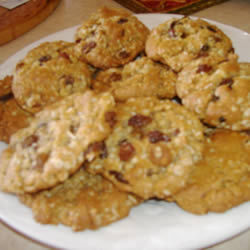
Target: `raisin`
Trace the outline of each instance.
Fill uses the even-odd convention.
[[[97,142],[90,144],[84,154],[85,156],[92,152],[97,153],[99,153],[99,157],[102,159],[107,158],[108,154],[108,153],[105,142],[103,141],[101,142]]]
[[[48,61],[52,59],[52,57],[50,55],[46,55],[39,58],[40,65],[43,63]]]
[[[165,134],[159,131],[155,130],[156,131],[150,131],[148,134],[148,136],[150,143],[154,143],[152,144],[159,142],[159,141],[163,141],[167,142],[171,141],[171,138]]]
[[[207,26],[207,29],[215,33],[217,32],[215,28],[211,26]]]
[[[42,170],[44,165],[48,159],[49,158],[49,154],[43,153],[41,155],[40,153],[37,157],[35,166],[33,168],[37,170]]]
[[[197,70],[196,73],[200,73],[204,72],[207,73],[212,70],[212,66],[210,66],[206,64],[202,64],[200,65],[199,65]]]
[[[80,43],[82,39],[80,38],[79,38],[74,42],[79,43]]]
[[[212,102],[215,102],[219,100],[221,98],[215,95],[213,95],[211,99]]]
[[[140,128],[147,125],[152,122],[152,118],[150,117],[138,114],[133,116],[128,120],[128,125],[133,127],[136,128]]]
[[[111,74],[109,78],[110,81],[112,82],[116,81],[120,81],[122,78],[121,74],[115,72]]]
[[[116,112],[112,111],[108,112],[106,112],[105,115],[105,119],[106,121],[110,126],[112,128],[114,127],[117,121],[116,118]]]
[[[25,148],[32,146],[32,144],[36,143],[39,139],[40,138],[36,135],[31,135],[27,137],[26,137],[22,143],[22,147]]]
[[[169,27],[168,33],[170,37],[176,37],[175,29],[174,29],[176,24],[177,24],[178,21],[177,20],[173,21],[170,25],[170,29]]]
[[[129,53],[127,51],[123,51],[119,53],[119,57],[123,58],[124,59],[129,57]]]
[[[118,24],[122,24],[128,22],[128,19],[124,18],[120,18],[117,22]]]
[[[227,78],[223,80],[219,85],[219,86],[224,85],[228,85],[229,88],[232,89],[232,86],[234,82],[232,78]]]
[[[60,57],[61,57],[71,62],[70,56],[65,52],[61,52],[59,53]]]
[[[69,131],[73,134],[76,134],[79,128],[79,124],[75,124],[75,125],[72,124],[69,129],[71,130]]]
[[[65,84],[68,85],[73,85],[75,80],[74,79],[72,76],[68,75],[65,75],[63,76]]]
[[[130,183],[124,178],[123,174],[113,170],[110,170],[109,173],[110,174],[112,175],[120,182],[127,184]]]
[[[220,117],[218,118],[220,119],[218,119],[220,123],[222,123],[226,121],[226,119],[222,116]]]
[[[95,43],[97,42],[92,41],[90,42],[85,44],[82,49],[82,52],[85,54],[89,53],[91,50],[95,48],[97,44]]]
[[[135,149],[132,144],[126,141],[125,141],[120,144],[119,155],[119,157],[121,161],[127,161],[131,159],[134,155],[135,153]]]

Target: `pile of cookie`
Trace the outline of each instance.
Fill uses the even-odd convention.
[[[0,82],[0,139],[8,143],[8,147],[0,155],[0,187],[2,191],[16,194],[23,203],[32,209],[35,220],[44,224],[64,224],[76,231],[99,228],[127,216],[131,208],[149,199],[163,200],[167,202],[175,202],[182,208],[192,213],[203,214],[210,212],[223,212],[250,199],[250,63],[239,62],[231,41],[219,28],[203,20],[186,17],[171,19],[150,30],[134,16],[122,10],[103,7],[96,12],[80,27],[76,30],[74,42],[58,41],[43,43],[29,52],[16,66],[12,76],[8,76]]]

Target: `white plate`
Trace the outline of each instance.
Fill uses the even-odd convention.
[[[50,246],[64,249],[109,250],[128,250],[137,249],[146,250],[203,248],[225,240],[250,228],[250,201],[221,214],[210,213],[202,216],[198,216],[185,212],[173,203],[159,202],[147,202],[133,209],[128,217],[120,221],[108,226],[95,231],[88,230],[76,233],[69,228],[62,226],[40,225],[33,220],[31,211],[20,203],[15,196],[0,192],[0,220],[17,231],[35,240]],[[27,51],[45,41],[61,40],[72,41],[76,26],[56,33],[42,39],[28,46],[10,58],[0,66],[0,78],[11,73],[15,65],[19,59],[23,58]],[[222,29],[232,40],[237,53],[239,54],[241,61],[250,61],[250,35],[238,29],[225,25],[216,22],[210,21]],[[144,14],[137,16],[150,28],[151,28],[177,15],[155,14]],[[0,151],[7,146],[2,143],[0,143]]]

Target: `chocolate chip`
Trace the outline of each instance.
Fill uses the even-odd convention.
[[[95,48],[97,44],[95,43],[97,42],[92,41],[87,43],[82,47],[82,53],[86,54],[90,52],[91,50]]]
[[[70,128],[70,132],[73,134],[76,134],[79,128],[79,124],[73,124],[75,125],[71,124],[69,130]]]
[[[109,173],[110,174],[114,176],[118,181],[124,183],[125,184],[129,184],[129,182],[124,178],[123,174],[113,170],[110,170]]]
[[[112,111],[108,112],[106,112],[105,115],[105,120],[110,126],[112,128],[114,127],[117,121],[116,118],[116,112]]]
[[[80,38],[79,38],[74,42],[79,43],[80,43],[82,39]]]
[[[122,24],[128,22],[128,19],[124,18],[122,18],[117,21],[118,24]]]
[[[152,118],[151,117],[138,114],[133,116],[128,120],[128,125],[133,127],[136,128],[140,128],[145,126],[152,122]]]
[[[36,143],[39,139],[40,138],[36,135],[31,135],[27,137],[26,137],[22,143],[22,147],[25,148],[32,146],[32,144]]]
[[[203,64],[199,65],[197,70],[196,73],[200,73],[204,72],[207,73],[212,70],[212,66],[206,64]]]
[[[120,143],[119,156],[120,160],[123,161],[128,161],[132,158],[135,153],[135,149],[133,145],[127,141],[123,141],[125,142]]]
[[[159,141],[163,141],[167,142],[171,141],[171,138],[165,134],[159,131],[155,130],[156,131],[150,131],[148,134],[148,136],[150,143],[154,143],[152,144],[159,142]]]

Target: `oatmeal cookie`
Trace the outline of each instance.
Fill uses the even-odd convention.
[[[214,133],[206,140],[204,150],[204,156],[203,160],[196,164],[184,190],[177,193],[174,197],[180,207],[190,212],[197,214],[204,214],[208,212],[223,212],[246,201],[250,201],[250,136],[246,133],[227,130],[219,130]]]
[[[153,197],[168,199],[173,194],[183,188],[195,162],[199,161],[203,145],[203,127],[197,117],[180,105],[168,100],[162,100],[152,97],[130,98],[126,102],[118,104],[115,110],[108,115],[110,123],[114,126],[111,134],[100,149],[100,156],[90,163],[88,170],[92,173],[100,173],[110,180],[122,190],[131,192],[145,199]]]
[[[61,99],[64,97],[77,92],[83,92],[90,86],[91,78],[91,74],[88,66],[83,62],[79,61],[74,52],[73,43],[61,41],[56,41],[52,42],[46,42],[33,49],[16,65],[12,87],[13,93],[17,101],[23,109],[33,113],[40,111],[45,106]]]
[[[34,219],[38,222],[44,224],[58,224],[60,223],[70,227],[75,231],[80,231],[86,229],[96,229],[109,224],[127,216],[132,208],[141,202],[141,200],[133,195],[119,190],[110,182],[99,175],[91,175],[82,168],[79,171],[63,183],[49,190],[38,192],[40,193],[19,195],[21,201],[32,209]]]
[[[103,140],[110,132],[110,125],[106,121],[105,115],[114,105],[113,97],[107,93],[99,95],[95,95],[89,90],[84,93],[76,93],[47,107],[36,115],[28,127],[20,130],[12,136],[8,148],[3,151],[0,157],[0,187],[3,191],[16,193],[33,192],[52,187],[65,180],[79,168],[86,158],[84,152],[88,147],[92,143]]]
[[[250,129],[250,72],[245,64],[238,63],[236,57],[232,57],[230,60],[222,62],[218,64],[211,60],[196,60],[189,64],[179,75],[176,87],[178,96],[182,99],[182,103],[189,109],[193,111],[206,123],[215,127],[224,128],[235,130],[245,130]]]
[[[150,58],[168,65],[177,72],[181,71],[183,67],[189,64],[193,59],[208,57],[213,57],[213,60],[220,61],[225,59],[229,54],[234,53],[231,40],[217,27],[201,19],[192,19],[188,17],[182,18],[173,18],[159,25],[153,29],[147,39],[145,47],[146,53]]]
[[[5,141],[3,142],[9,143],[10,139],[11,136],[20,129],[23,128],[27,127],[31,121],[33,115],[21,109],[16,102],[16,101],[13,96],[8,99],[9,100],[1,101],[0,104],[0,141]]]
[[[0,101],[4,101],[7,97],[7,99],[12,96],[12,92],[11,88],[13,80],[13,76],[11,75],[9,75],[4,78],[5,79],[0,80]]]
[[[107,90],[111,91],[114,96],[116,100],[123,101],[131,97],[150,96],[156,96],[160,98],[173,98],[176,94],[175,87],[177,75],[169,68],[161,64],[157,63],[146,57],[143,57],[127,64],[122,68],[112,68],[104,71],[100,71],[93,83],[92,88],[98,91],[103,91]]]
[[[121,66],[127,63],[137,56],[137,55],[145,49],[145,42],[149,32],[148,28],[134,16],[122,9],[114,9],[103,7],[94,14],[80,27],[78,29],[75,35],[75,40],[77,44],[75,48],[79,57],[96,67],[104,69]]]

